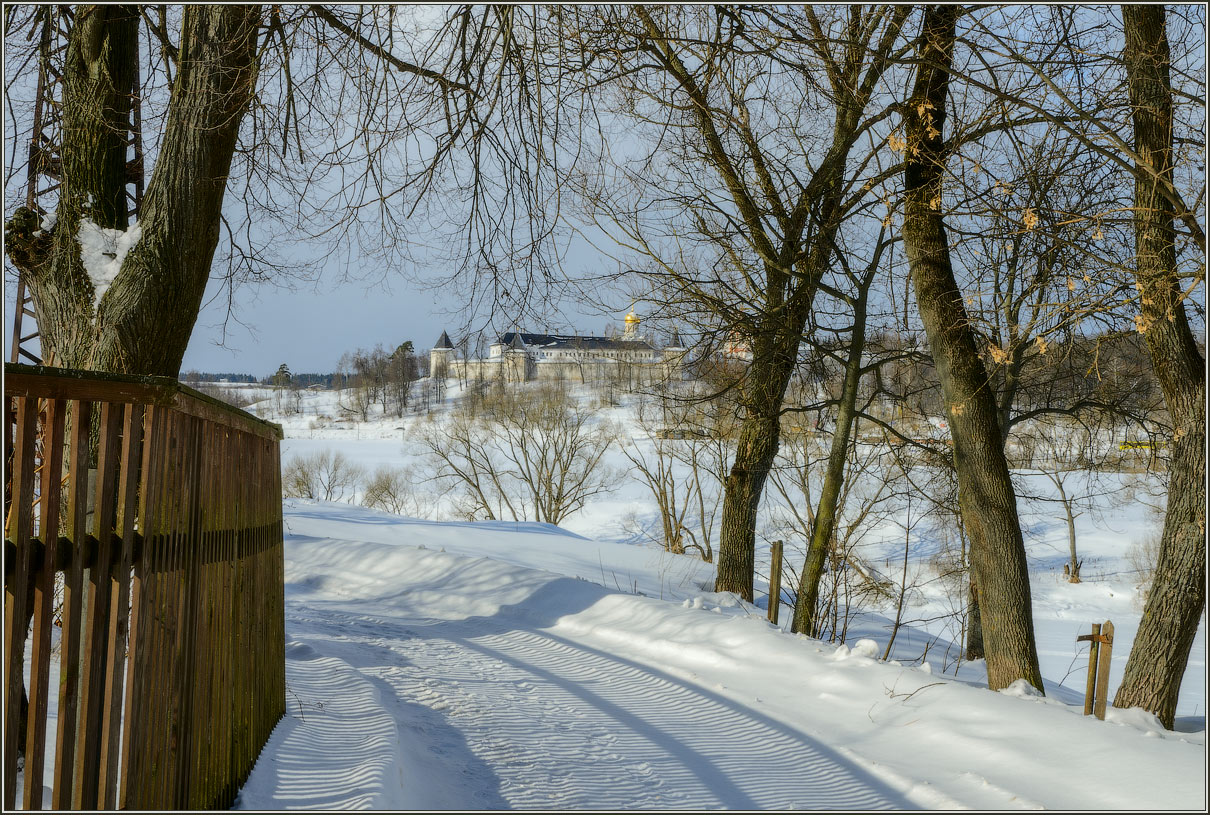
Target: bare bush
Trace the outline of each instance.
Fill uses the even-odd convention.
[[[378,468],[366,483],[362,505],[394,514],[412,517],[425,517],[425,496],[417,493],[415,486],[416,478],[411,468],[383,466]]]
[[[611,488],[618,475],[601,461],[617,435],[612,425],[593,420],[556,387],[488,393],[475,413],[462,406],[439,420],[414,425],[418,444],[427,453],[435,478],[462,489],[453,499],[460,512],[470,518],[533,520],[555,524],[582,508],[588,499]]]
[[[288,498],[304,498],[318,500],[352,502],[364,475],[364,468],[350,460],[340,451],[324,450],[308,456],[293,456],[283,469],[283,495]]]
[[[729,463],[734,425],[725,400],[701,398],[663,391],[651,402],[639,402],[638,422],[651,438],[651,444],[632,442],[622,450],[656,502],[660,524],[660,538],[649,535],[671,553],[681,554],[694,549],[705,562],[714,562],[713,546],[723,484]]]
[[[895,597],[890,580],[878,570],[864,551],[874,531],[901,509],[900,500],[906,490],[904,464],[897,461],[887,445],[858,442],[854,433],[849,445],[846,466],[848,473],[837,498],[836,518],[827,547],[809,635],[844,642],[850,620],[865,604],[884,605]],[[783,499],[769,514],[767,534],[786,540],[788,549],[806,553],[817,522],[818,493],[816,487],[822,480],[828,452],[823,433],[799,428],[786,433],[770,476],[771,489]],[[796,606],[801,588],[800,573],[791,562],[785,566]]]

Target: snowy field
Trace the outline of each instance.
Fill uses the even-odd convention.
[[[895,610],[865,605],[854,615],[843,646],[788,633],[790,606],[782,606],[780,629],[765,622],[767,542],[759,540],[756,606],[711,591],[713,567],[690,555],[672,555],[638,533],[655,515],[650,493],[629,477],[562,524],[422,520],[391,515],[346,503],[294,500],[286,503],[286,604],[288,709],[239,797],[237,808],[560,809],[970,808],[1193,809],[1205,808],[1205,630],[1199,630],[1172,733],[1143,711],[1109,711],[1105,723],[1081,714],[1088,651],[1074,640],[1094,623],[1112,619],[1117,630],[1110,695],[1120,679],[1141,609],[1129,550],[1157,521],[1134,497],[1137,475],[1099,486],[1099,506],[1077,518],[1085,582],[1070,585],[1058,573],[1067,553],[1067,524],[1051,502],[1021,502],[1031,566],[1034,613],[1046,698],[1021,685],[997,693],[986,690],[982,662],[959,663],[950,599],[935,581],[919,580],[888,659],[884,659]],[[332,448],[371,469],[417,464],[406,439],[411,418],[340,424],[333,394],[306,393],[301,416],[277,417],[287,429],[282,459]],[[908,554],[911,574],[925,575],[934,549],[923,530]],[[884,539],[868,543],[877,556],[903,550],[903,528],[887,520]],[[423,498],[427,515],[448,518],[446,497],[435,489]],[[608,412],[627,434],[639,435],[624,406]],[[1046,479],[1022,473],[1023,485],[1043,496]],[[607,464],[625,471],[619,452]]]

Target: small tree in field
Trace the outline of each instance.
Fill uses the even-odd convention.
[[[581,508],[590,497],[611,489],[617,475],[601,461],[616,437],[614,429],[587,416],[557,387],[535,389],[502,390],[487,394],[475,413],[463,408],[453,411],[449,416],[417,427],[417,442],[427,454],[436,478],[461,488],[460,502],[469,518],[532,520],[555,524]]]
[[[431,513],[426,511],[426,496],[417,493],[414,486],[416,479],[412,470],[408,468],[383,466],[377,469],[366,483],[362,503],[365,506],[394,514],[412,517],[432,517]]]
[[[330,501],[352,501],[364,475],[363,468],[338,451],[326,450],[307,456],[295,456],[284,466],[282,482],[283,495],[288,498],[303,498]]]

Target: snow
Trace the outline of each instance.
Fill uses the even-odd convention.
[[[767,623],[758,609],[737,601],[721,607],[701,591],[675,602],[653,592],[690,592],[701,570],[689,570],[676,582],[660,576],[658,556],[645,547],[591,540],[540,524],[442,523],[402,518],[342,504],[290,501],[286,503],[287,655],[288,709],[240,794],[236,808],[549,809],[906,809],[963,808],[1197,809],[1205,805],[1205,735],[1168,732],[1142,711],[1111,711],[1105,723],[1082,715],[1082,706],[1039,694],[1022,681],[998,694],[927,668],[879,661],[883,645],[868,636],[838,647],[787,633]],[[600,572],[632,575],[638,592],[602,586]]]
[[[141,225],[136,223],[125,230],[101,228],[85,216],[81,219],[77,236],[81,249],[81,259],[95,291],[94,305],[99,304],[102,297],[115,280],[129,251],[136,245],[141,237]]]

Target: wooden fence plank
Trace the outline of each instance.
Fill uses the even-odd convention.
[[[196,650],[202,665],[199,688],[195,700],[195,719],[200,745],[195,748],[195,765],[197,769],[192,798],[198,808],[207,808],[213,805],[215,780],[212,773],[213,756],[218,746],[215,739],[215,708],[212,697],[213,689],[216,684],[216,667],[213,660],[217,606],[215,591],[216,578],[215,553],[218,530],[219,491],[218,474],[215,468],[216,457],[221,449],[221,428],[208,422],[208,440],[205,447],[204,480],[207,489],[203,516],[205,524],[201,540],[202,550],[200,558],[202,617],[204,624],[199,630],[199,638]]]
[[[238,506],[239,487],[240,481],[235,477],[233,457],[225,457],[222,465],[226,506],[224,514],[225,530],[223,548],[223,614],[224,638],[221,645],[226,663],[232,666],[232,680],[224,684],[222,703],[222,733],[223,743],[220,770],[224,779],[222,790],[222,802],[229,806],[236,793],[236,783],[231,772],[236,713],[235,708],[235,677],[238,673],[234,659],[235,651],[237,618],[234,601],[239,521]],[[231,430],[229,434],[233,448],[238,449],[244,436],[242,432]]]
[[[1086,684],[1084,715],[1091,715],[1094,707],[1096,688],[1096,676],[1098,663],[1099,643],[1098,639],[1101,631],[1101,624],[1095,622],[1092,626],[1092,634],[1090,640],[1089,665]]]
[[[241,515],[239,549],[237,556],[236,616],[237,624],[236,650],[238,691],[236,698],[238,717],[233,747],[235,763],[231,772],[237,784],[242,783],[242,776],[250,730],[249,708],[251,704],[249,665],[252,642],[249,636],[248,626],[251,610],[249,601],[250,589],[248,584],[249,566],[248,550],[250,545],[252,522],[249,485],[245,483],[241,485],[240,505]],[[255,479],[255,470],[251,474]]]
[[[186,420],[185,439],[181,462],[184,472],[184,515],[177,542],[178,554],[178,610],[173,681],[169,688],[169,703],[174,729],[168,766],[171,777],[169,805],[175,808],[188,808],[187,798],[191,733],[190,717],[196,667],[192,650],[196,621],[196,540],[198,532],[200,488],[199,458],[201,421],[190,417]]]
[[[100,809],[98,781],[99,775],[101,736],[104,714],[105,667],[107,662],[109,610],[111,603],[110,579],[113,538],[114,505],[122,412],[121,406],[103,402],[101,408],[97,460],[96,495],[93,504],[93,532],[95,551],[89,573],[81,676],[79,734],[76,756],[76,784],[73,796],[73,809]]]
[[[62,612],[60,689],[54,779],[52,790],[52,809],[69,809],[73,798],[75,758],[77,742],[81,636],[84,569],[84,557],[87,541],[89,444],[92,410],[90,402],[74,400],[70,403],[71,425],[69,456],[69,491],[68,514],[70,522],[70,537],[71,557],[64,581]]]
[[[177,419],[173,412],[164,409],[157,432],[161,455],[154,470],[148,537],[144,543],[144,590],[149,594],[140,624],[146,642],[141,644],[145,658],[140,667],[145,690],[137,701],[143,711],[136,718],[143,724],[134,764],[137,769],[137,798],[131,797],[132,806],[149,810],[159,805],[158,785],[163,773],[163,746],[166,742],[167,727],[162,690],[163,677],[167,669],[170,582],[168,563],[168,545],[174,521],[175,468],[173,464],[176,454],[174,434]]]
[[[174,464],[179,458],[179,416],[169,410],[166,414],[163,432],[163,459],[160,478],[159,515],[154,553],[154,625],[151,630],[150,659],[148,667],[148,690],[144,702],[147,706],[147,737],[142,750],[146,756],[146,771],[142,778],[143,808],[163,806],[162,782],[164,775],[169,729],[166,713],[166,694],[164,690],[171,655],[172,585],[170,550],[179,505],[179,469]]]
[[[21,708],[24,690],[23,666],[26,637],[26,615],[33,517],[35,445],[37,410],[36,398],[24,397],[17,400],[16,423],[13,458],[12,504],[6,538],[13,540],[16,550],[11,573],[6,565],[5,595],[4,672],[5,735],[4,746],[4,807],[12,810],[16,803],[17,759],[21,747],[20,726],[24,718]]]
[[[134,560],[131,590],[131,616],[129,630],[129,652],[121,752],[121,770],[118,798],[119,808],[136,810],[143,798],[137,783],[145,771],[144,751],[132,749],[134,745],[143,743],[150,711],[144,701],[148,685],[149,627],[155,624],[149,618],[155,591],[149,584],[153,579],[150,566],[157,525],[162,514],[158,503],[162,495],[165,430],[165,409],[150,405],[144,412],[144,447],[141,459],[138,518],[138,526],[144,543],[140,556]]]
[[[771,550],[771,563],[770,568],[767,619],[774,625],[778,624],[781,599],[781,582],[783,551],[783,542],[778,540],[773,542]]]
[[[65,418],[66,406],[62,400],[49,400],[46,406],[43,436],[43,462],[41,475],[39,535],[43,543],[43,559],[35,581],[29,707],[25,753],[25,780],[22,808],[28,810],[42,809],[48,706],[50,689],[49,682],[56,574],[55,565],[60,527]]]
[[[1104,639],[1098,655],[1097,678],[1095,693],[1096,700],[1094,709],[1094,713],[1098,719],[1104,720],[1105,716],[1108,694],[1108,686],[1113,644],[1114,626],[1111,621],[1106,621],[1101,628],[1100,633]]]
[[[171,533],[165,542],[165,627],[161,653],[162,668],[157,693],[157,702],[164,715],[164,724],[158,749],[159,773],[155,780],[154,805],[164,808],[176,808],[174,799],[175,761],[180,735],[179,698],[174,695],[180,673],[180,641],[182,629],[183,582],[181,578],[185,528],[188,522],[187,469],[184,465],[191,419],[173,412],[173,431],[172,476],[170,491],[172,514]]]
[[[284,539],[282,493],[282,474],[280,460],[280,440],[269,439],[269,468],[271,476],[270,519],[273,538],[272,543],[276,552],[274,557],[275,577],[273,585],[274,603],[272,610],[272,620],[276,633],[276,647],[273,658],[276,669],[274,684],[276,695],[274,726],[286,713],[285,658],[284,591]]]
[[[204,544],[210,488],[206,467],[211,425],[207,422],[196,422],[194,448],[189,458],[194,474],[195,486],[188,538],[185,648],[186,675],[181,686],[183,719],[186,724],[181,753],[179,786],[181,808],[198,809],[203,805],[197,798],[199,779],[198,761],[204,748],[202,737],[204,731],[199,704],[199,697],[204,685],[203,675],[207,662],[200,646],[205,634],[204,593]]]
[[[118,788],[117,779],[121,719],[123,711],[124,667],[127,663],[126,652],[137,494],[143,427],[143,405],[128,404],[124,408],[116,525],[121,544],[110,571],[109,589],[111,594],[103,703],[103,718],[99,759],[99,795],[103,809],[116,808]]]

